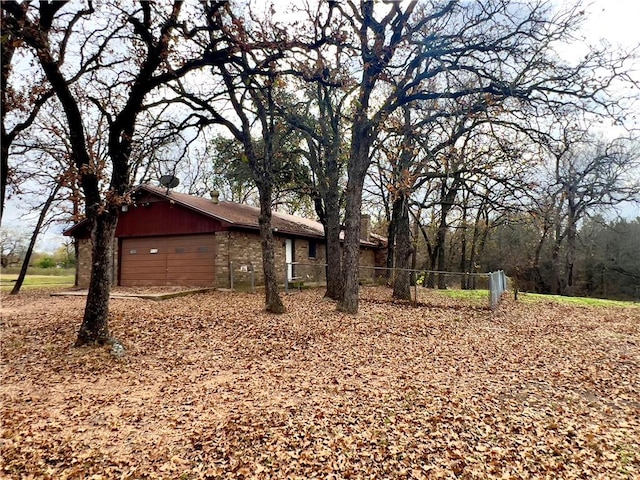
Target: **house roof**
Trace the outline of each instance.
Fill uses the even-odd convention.
[[[260,209],[251,205],[222,201],[215,203],[210,199],[198,196],[171,191],[165,188],[146,185],[141,185],[135,191],[146,191],[173,201],[181,205],[234,226],[255,229],[259,229],[259,221]],[[274,211],[272,215],[271,224],[273,229],[278,232],[303,236],[324,237],[324,230],[321,223],[310,219]]]
[[[132,196],[145,192],[170,200],[184,207],[204,215],[224,222],[238,228],[259,229],[259,221],[260,209],[251,205],[222,201],[215,203],[210,199],[198,196],[172,191],[164,187],[157,187],[145,184],[137,187],[132,191]],[[288,214],[281,212],[273,211],[271,222],[272,228],[274,232],[296,236],[316,238],[324,238],[324,227],[320,222],[302,217]],[[378,246],[383,242],[382,237],[371,235],[372,241],[361,240],[361,245]],[[84,221],[71,227],[65,231],[65,235],[73,235],[73,231],[81,225]]]

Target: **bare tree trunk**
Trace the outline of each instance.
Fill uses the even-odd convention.
[[[113,277],[113,247],[118,217],[117,209],[107,210],[92,217],[91,239],[92,243],[92,265],[90,282],[83,321],[79,330],[75,346],[97,344],[101,345],[111,342],[108,322],[110,293]]]
[[[480,236],[481,222],[484,210],[484,203],[478,210],[474,222],[474,226],[472,238],[471,250],[468,263],[468,271],[472,273],[477,273],[476,265],[476,261],[480,247],[479,244]],[[468,284],[468,288],[472,289],[476,289],[476,277],[472,275]],[[485,224],[484,233],[486,237],[488,230],[488,220]]]
[[[453,206],[458,191],[459,181],[459,177],[456,177],[451,187],[445,192],[446,186],[444,183],[442,187],[440,221],[436,237],[436,242],[435,249],[437,261],[436,271],[443,272],[447,270],[446,249],[446,238],[448,229],[447,220],[448,214]],[[438,289],[447,289],[446,274],[438,273]]]
[[[460,256],[459,271],[463,273],[467,272],[467,237],[467,210],[465,205],[463,208],[462,225],[459,231],[461,235]],[[461,289],[465,290],[469,289],[469,275],[461,275],[460,284]]]
[[[359,281],[359,251],[360,229],[361,194],[362,190],[356,186],[348,185],[347,189],[345,219],[345,234],[343,256],[343,297],[338,303],[338,310],[349,313],[357,313],[358,309]],[[350,178],[348,184],[353,183]]]
[[[2,120],[1,129],[1,137],[2,139],[0,147],[0,223],[1,223],[4,207],[6,192],[6,187],[8,179],[8,166],[9,148],[9,144],[7,140],[5,140],[8,136],[5,131],[4,120]]]
[[[332,123],[332,142],[326,152],[324,177],[322,182],[323,198],[326,210],[326,223],[325,228],[327,263],[327,289],[324,297],[339,300],[343,297],[344,289],[344,283],[342,267],[342,255],[340,239],[340,193],[339,184],[340,172],[339,155],[340,147],[339,126],[336,119]]]
[[[413,271],[411,274],[411,286],[417,286],[417,260],[418,242],[418,238],[419,228],[417,219],[414,218],[413,230],[412,239],[411,264],[411,268]]]
[[[8,82],[12,67],[11,62],[17,44],[13,30],[6,21],[6,13],[3,9],[0,13],[1,17],[2,31],[1,52],[0,59],[1,63],[0,82],[1,87],[0,102],[0,188],[0,223],[4,210],[6,188],[8,181],[8,165],[9,149],[12,139],[5,126],[6,116],[8,109]]]
[[[534,255],[533,268],[535,275],[535,288],[537,293],[549,293],[551,289],[542,274],[540,263],[541,265],[542,250],[546,241],[548,235],[549,227],[545,225],[543,232],[537,244],[535,253]]]
[[[551,293],[557,295],[563,294],[563,284],[562,277],[559,266],[560,250],[560,243],[556,240],[553,246],[551,261],[552,261],[552,278]]]
[[[446,221],[442,222],[441,223],[438,230],[436,244],[436,254],[437,262],[436,269],[438,272],[442,272],[446,271],[446,256],[445,247],[447,228]],[[443,273],[437,273],[437,284],[439,289],[447,289],[446,279],[446,275]]]
[[[74,270],[74,287],[77,288],[79,284],[79,267],[78,269],[80,252],[79,246],[78,239],[74,239],[73,243],[74,249],[74,256],[76,268]]]
[[[12,295],[18,294],[24,281],[35,244],[49,209],[61,187],[61,182],[57,180],[55,186],[42,208],[39,215],[38,220],[31,237],[19,275],[10,293]]]
[[[271,193],[260,190],[260,208],[261,212],[259,220],[261,238],[263,265],[263,269],[265,280],[265,305],[266,311],[273,313],[285,313],[285,307],[278,293],[276,269],[275,267],[274,244],[271,222],[272,215],[271,208]]]
[[[386,274],[388,285],[395,281],[394,266],[395,268],[396,242],[396,235],[398,218],[395,212],[395,208],[392,207],[391,219],[390,219],[387,231],[387,252],[386,265],[387,269]]]
[[[325,236],[326,240],[327,268],[326,274],[327,278],[327,288],[325,297],[335,300],[340,300],[343,295],[342,253],[340,243],[340,226],[339,205],[333,205],[333,202],[328,202],[327,221]]]
[[[575,255],[576,251],[577,231],[574,212],[571,209],[568,219],[568,223],[566,233],[567,244],[564,269],[564,276],[566,284],[563,294],[571,295],[573,288],[574,280],[573,282],[574,271]]]
[[[410,281],[411,277],[409,272],[411,255],[412,251],[410,233],[408,200],[405,195],[404,192],[400,191],[396,200],[394,201],[392,218],[396,217],[396,273],[393,291],[393,297],[397,299],[406,300],[411,300]]]
[[[446,271],[446,254],[445,250],[446,236],[448,227],[446,222],[446,218],[448,214],[450,207],[443,203],[442,206],[441,217],[436,236],[436,242],[434,250],[435,256],[435,261],[434,270],[441,272]],[[444,274],[438,272],[437,277],[437,284],[439,289],[446,289],[446,278]]]
[[[360,111],[353,125],[351,153],[348,168],[348,178],[345,198],[346,202],[345,217],[345,233],[343,257],[343,267],[344,289],[343,296],[337,306],[338,310],[350,313],[358,313],[360,238],[362,195],[365,176],[370,162],[369,153],[372,141],[372,128],[367,119],[365,111]]]

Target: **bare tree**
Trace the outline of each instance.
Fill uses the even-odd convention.
[[[10,266],[21,262],[25,255],[27,247],[27,241],[26,243],[27,234],[20,231],[3,228],[0,231],[0,246],[1,264],[4,269]]]
[[[621,115],[620,105],[610,100],[607,95],[616,78],[628,79],[625,68],[630,55],[612,56],[593,50],[575,64],[562,63],[554,51],[554,45],[569,37],[581,20],[580,7],[574,5],[555,13],[543,2],[523,3],[487,0],[464,5],[453,2],[397,2],[386,4],[365,1],[338,3],[337,7],[350,22],[361,70],[355,95],[346,197],[344,266],[345,276],[345,295],[338,308],[348,312],[356,312],[358,304],[358,258],[359,222],[364,177],[371,161],[371,148],[381,126],[393,111],[405,104],[417,101],[438,101],[437,115],[444,115],[453,108],[449,103],[468,98],[481,98],[486,107],[505,106],[511,111],[519,110],[524,115],[536,115],[570,106],[586,110],[599,109],[613,116]],[[603,70],[611,72],[606,78],[599,76]]]
[[[8,1],[2,3],[1,8],[15,23],[22,26],[22,40],[34,51],[44,75],[63,109],[69,133],[69,141],[86,203],[85,214],[91,225],[92,253],[92,272],[83,322],[79,330],[76,345],[111,342],[108,318],[113,256],[113,241],[121,204],[127,203],[126,192],[130,184],[131,154],[134,147],[139,114],[149,106],[144,103],[150,94],[175,79],[205,64],[226,61],[227,51],[212,52],[198,46],[200,29],[182,16],[182,2],[176,1],[166,6],[143,2],[129,11],[117,3],[104,3],[97,12],[91,2],[81,5],[70,2],[41,2],[37,5]],[[106,138],[104,143],[109,161],[107,193],[102,195],[102,181],[92,146],[98,137]],[[107,119],[104,130],[88,131],[96,116]],[[180,43],[191,39],[190,49]]]
[[[301,132],[306,147],[305,153],[314,178],[314,190],[311,194],[313,198],[316,213],[324,227],[327,259],[327,269],[326,273],[327,283],[326,297],[336,300],[342,298],[342,275],[340,238],[341,224],[341,192],[340,183],[344,166],[343,115],[344,101],[349,97],[345,94],[340,95],[340,89],[321,81],[314,81],[302,89],[306,96],[305,100],[296,105],[284,105],[280,110],[280,114],[295,128]]]
[[[30,241],[26,251],[24,259],[22,263],[21,269],[15,283],[10,293],[12,295],[17,295],[20,291],[22,285],[26,276],[30,260],[35,247],[36,242],[51,207],[62,185],[62,181],[57,181],[39,210],[38,219],[32,233]]]
[[[278,142],[282,140],[279,129],[275,99],[276,83],[280,74],[278,62],[283,56],[288,43],[286,31],[267,18],[243,20],[227,2],[214,2],[215,10],[208,13],[209,20],[219,25],[226,43],[233,52],[228,63],[211,70],[210,83],[213,87],[213,92],[190,92],[187,85],[181,85],[179,92],[183,101],[190,106],[199,117],[202,125],[216,124],[224,126],[234,139],[240,143],[259,195],[260,212],[259,221],[265,283],[265,298],[266,310],[273,313],[283,313],[285,308],[278,291],[274,252],[273,232],[271,226],[273,193],[276,184],[275,171],[280,151]],[[220,97],[229,102],[234,118],[222,113],[220,106]],[[223,16],[230,18],[230,23],[225,24]],[[224,87],[224,93],[220,94],[219,83]],[[251,24],[254,28],[247,27],[247,23]]]
[[[554,274],[552,293],[570,294],[575,283],[574,270],[579,223],[593,213],[601,213],[604,209],[613,207],[625,201],[640,201],[640,180],[636,173],[640,167],[640,149],[637,141],[629,138],[618,138],[611,140],[590,137],[579,133],[581,138],[575,138],[573,129],[569,126],[563,130],[561,139],[552,153],[553,182],[551,184],[552,193],[551,198],[555,200],[554,211],[554,229],[552,263]],[[565,251],[563,261],[560,257],[563,246]]]
[[[15,77],[14,66],[15,61],[26,62],[27,51],[23,46],[23,25],[3,9],[0,11],[2,32],[1,41],[1,86],[0,109],[1,124],[0,147],[0,222],[3,215],[6,197],[6,189],[11,176],[12,168],[10,168],[9,159],[12,144],[20,134],[28,129],[36,119],[41,108],[53,95],[53,91],[44,84],[42,78],[32,75],[25,76],[17,81],[13,81],[12,73]],[[23,9],[28,8],[28,4],[24,3],[19,7]]]

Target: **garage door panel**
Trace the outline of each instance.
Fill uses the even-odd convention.
[[[213,286],[215,281],[215,235],[193,235],[185,236],[123,239],[120,272],[120,284],[124,286],[153,286],[174,285]],[[152,250],[157,253],[150,253]]]
[[[126,262],[123,266],[123,270],[128,268],[133,269],[137,269],[141,265],[152,268],[157,268],[166,267],[166,258],[159,258],[154,256],[154,258],[144,258],[144,257],[136,259],[135,263],[133,262]]]
[[[133,283],[126,285],[127,286],[134,286],[149,287],[158,286],[157,281],[154,277],[153,279],[132,279]]]
[[[213,265],[215,260],[212,255],[208,258],[202,256],[192,255],[177,256],[175,255],[167,255],[167,261],[172,265],[188,264],[192,265],[197,264]]]
[[[197,265],[191,266],[185,265],[179,270],[169,270],[174,274],[170,277],[175,277],[188,278],[189,276],[202,275],[209,275],[212,269],[208,266]]]
[[[187,286],[194,285],[211,285],[213,282],[209,272],[187,272],[183,273],[179,273],[167,278],[166,282],[169,284],[174,285],[178,284]]]
[[[167,256],[166,263],[171,266],[192,265],[205,265],[210,266],[214,264],[214,257],[207,258],[192,256],[179,257],[175,256]]]

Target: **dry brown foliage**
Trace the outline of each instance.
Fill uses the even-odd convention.
[[[284,295],[287,313],[278,317],[263,312],[263,294],[213,292],[159,302],[134,298],[112,300],[112,332],[128,349],[124,359],[111,356],[108,348],[72,348],[83,311],[84,298],[51,297],[45,292],[2,298],[2,384],[0,388],[0,478],[136,478],[198,479],[205,478],[640,478],[640,309],[568,307],[553,303],[527,304],[506,301],[496,312],[435,297],[423,298],[426,307],[390,303],[390,290],[366,287],[358,315],[341,314],[315,290]]]

